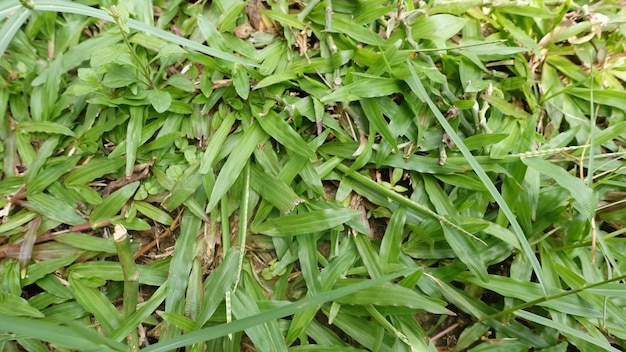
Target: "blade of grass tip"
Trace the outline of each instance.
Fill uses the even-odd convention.
[[[14,13],[11,15],[0,29],[0,33],[3,33],[2,38],[0,38],[0,57],[3,56],[6,49],[10,43],[17,32],[30,16],[31,11],[25,7],[21,7],[18,5],[13,9],[18,13]]]
[[[540,324],[547,327],[550,327],[558,331],[562,334],[570,335],[588,342],[601,348],[605,351],[617,352],[621,351],[609,345],[608,341],[595,338],[579,330],[547,318],[543,317],[527,311],[522,310],[514,313],[518,317]]]
[[[482,243],[484,249],[487,245],[481,240],[474,236],[468,237],[460,233],[453,228],[449,227],[446,223],[441,223],[445,239],[458,257],[470,270],[474,274],[479,277],[485,282],[489,281],[487,270],[485,265],[481,259],[476,244],[472,239]],[[444,216],[448,216],[456,221],[459,221],[460,215],[454,204],[450,200],[448,196],[433,177],[428,175],[423,175],[424,187],[430,201],[434,206],[438,213]]]
[[[224,258],[227,254],[231,248],[230,233],[230,226],[229,221],[222,220],[221,223],[222,240],[222,244],[224,252]],[[221,198],[220,203],[221,204],[220,209],[220,213],[221,219],[229,219],[228,206],[228,197],[225,193]]]
[[[251,186],[256,192],[260,194],[262,198],[278,209],[284,214],[290,213],[297,204],[298,204],[304,201],[296,194],[288,183],[272,175],[265,172],[260,167],[251,167]]]
[[[255,67],[259,67],[259,65],[247,60],[242,59],[236,56],[192,41],[174,34],[138,21],[130,18],[126,23],[128,27],[157,37],[172,43],[177,44],[202,53],[234,63]],[[113,18],[104,11],[73,2],[53,0],[36,0],[34,10],[70,13],[88,16],[111,22],[115,22]]]
[[[273,218],[265,221],[259,225],[252,228],[252,232],[265,234],[271,236],[291,236],[307,234],[324,231],[343,224],[357,218],[360,214],[359,212],[345,208],[339,209],[325,209]]]
[[[221,170],[215,182],[212,193],[205,211],[210,213],[218,202],[228,191],[237,179],[256,147],[268,137],[258,124],[251,124],[248,128],[242,135],[241,142],[231,153]]]
[[[380,246],[380,257],[384,265],[385,264],[391,264],[399,262],[401,246],[403,238],[404,227],[406,220],[406,207],[400,205],[395,212],[391,216]]]
[[[384,283],[400,276],[406,276],[412,273],[415,269],[407,269],[375,279],[365,281],[352,285],[332,290],[319,295],[308,297],[293,303],[258,314],[231,322],[196,331],[190,332],[167,341],[159,342],[142,350],[146,352],[163,352],[205,341],[212,340],[229,334],[238,332],[250,327],[295,314],[296,312],[320,305],[326,302],[333,301],[348,294]]]
[[[117,190],[110,195],[99,205],[93,210],[90,216],[90,222],[92,225],[104,220],[109,219],[117,215],[129,199],[133,196],[139,187],[140,183],[138,180]]]
[[[321,287],[317,256],[317,236],[311,235],[297,236],[298,248],[298,257],[300,264],[301,271],[307,287],[308,295],[314,295],[318,294],[322,291]]]
[[[10,293],[6,292],[0,292],[0,299],[2,303],[2,306],[0,306],[0,314],[8,314],[12,316],[25,316],[37,318],[43,318],[46,316],[44,314],[30,304],[30,302],[23,298],[15,294]]]
[[[521,245],[525,255],[531,264],[544,293],[546,295],[548,290],[541,266],[532,249],[522,229],[510,208],[486,173],[468,149],[452,127],[441,113],[435,103],[430,98],[418,76],[411,61],[407,60],[411,76],[405,80],[413,92],[420,99],[426,102],[438,121],[449,135],[480,179],[501,208],[511,225]]]
[[[109,300],[99,288],[93,287],[89,284],[89,279],[85,279],[86,282],[72,274],[69,278],[68,281],[75,299],[86,311],[91,313],[98,322],[103,330],[108,334],[118,327],[121,319],[117,310]],[[100,277],[95,276],[90,279],[99,280],[104,280]]]
[[[369,314],[373,317],[375,321],[379,324],[386,330],[408,346],[411,346],[411,344],[407,337],[387,320],[387,318],[377,310],[374,306],[370,305],[365,305],[364,307]]]
[[[375,278],[379,277],[383,275],[383,269],[381,265],[381,260],[374,248],[370,239],[366,235],[362,234],[357,234],[353,239],[357,248],[357,249],[370,277]]]
[[[226,117],[220,124],[220,125],[210,139],[203,156],[201,160],[200,168],[198,172],[202,174],[206,174],[211,170],[220,150],[227,138],[235,121],[236,117],[235,113],[229,113]]]

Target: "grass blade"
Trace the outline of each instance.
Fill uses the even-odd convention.
[[[575,337],[588,342],[600,348],[604,351],[618,352],[620,351],[609,344],[605,339],[601,340],[584,333],[580,329],[571,327],[553,320],[545,318],[530,312],[522,310],[513,313],[517,316],[522,318],[545,326],[550,327],[563,334],[575,336]]]
[[[252,228],[253,232],[265,234],[271,236],[294,236],[304,234],[309,234],[330,229],[357,218],[360,214],[359,212],[343,208],[334,210],[328,209],[320,210],[299,214],[291,215],[270,219]]]
[[[543,174],[547,175],[553,179],[562,187],[569,191],[573,198],[575,199],[579,206],[577,207],[587,219],[591,219],[593,216],[597,202],[594,196],[593,190],[586,185],[583,181],[573,176],[563,169],[555,165],[540,158],[535,157],[533,158],[522,158],[522,162]]]
[[[17,32],[21,27],[28,19],[30,17],[31,11],[24,7],[20,6],[16,6],[14,10],[16,13],[11,14],[7,20],[0,29],[0,33],[3,33],[2,38],[0,38],[0,56],[4,55],[5,51],[11,42],[13,38]]]
[[[400,276],[404,276],[410,274],[413,270],[405,270],[400,272],[388,275],[377,279],[367,280],[350,286],[334,289],[316,296],[308,297],[293,303],[229,323],[188,333],[168,341],[160,342],[143,349],[146,352],[165,352],[180,347],[215,339],[269,321],[292,315],[298,311],[314,307],[323,303],[335,300],[348,294],[380,284]]]
[[[221,170],[215,182],[212,193],[206,208],[206,213],[210,213],[217,204],[224,194],[226,194],[239,176],[253,152],[258,146],[267,136],[258,124],[251,124],[241,137],[241,142],[228,158]]]
[[[489,192],[499,205],[509,221],[522,247],[524,254],[528,259],[545,294],[547,294],[548,288],[546,281],[543,276],[543,272],[541,266],[534,253],[522,229],[507,203],[502,197],[491,180],[472,154],[465,146],[462,140],[455,131],[430,98],[416,73],[412,62],[408,61],[408,65],[412,76],[406,80],[412,91],[421,99],[426,101],[432,112],[467,160],[474,171],[485,185]]]
[[[77,323],[67,325],[63,325],[38,319],[32,319],[20,317],[14,317],[0,314],[0,329],[9,332],[19,335],[49,342],[56,345],[72,349],[83,351],[118,351],[122,352],[127,350],[127,346],[120,343],[104,337],[93,330]]]
[[[230,54],[202,45],[190,40],[146,24],[130,18],[126,24],[129,28],[150,34],[175,44],[190,48],[190,49],[234,63],[238,63],[243,65],[258,66],[254,63],[240,58],[234,55]],[[35,5],[33,10],[71,13],[88,16],[114,23],[114,19],[104,11],[96,9],[77,3],[67,1],[45,0],[33,0]]]
[[[169,269],[169,284],[166,299],[165,312],[180,314],[184,314],[185,292],[186,292],[193,259],[195,254],[196,240],[201,224],[201,220],[186,210],[181,221],[181,229],[179,238],[177,240],[175,251]],[[164,340],[170,339],[180,334],[180,330],[174,326],[170,326],[162,336]]]

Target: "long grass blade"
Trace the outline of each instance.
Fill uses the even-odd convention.
[[[502,197],[493,183],[471,152],[465,146],[462,140],[446,119],[441,113],[426,91],[413,67],[413,62],[407,61],[411,73],[411,77],[405,80],[411,89],[418,97],[426,102],[437,119],[437,120],[448,134],[481,180],[487,188],[489,192],[499,205],[509,221],[521,245],[525,255],[531,264],[536,276],[542,287],[544,294],[548,294],[548,288],[541,269],[541,266],[534,253],[524,233],[515,216],[506,202]]]

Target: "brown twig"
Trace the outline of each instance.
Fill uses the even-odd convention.
[[[155,239],[145,246],[139,249],[134,255],[135,260],[145,254],[150,250],[156,246],[159,242],[161,240],[169,235],[177,228],[182,215],[180,212],[174,220],[170,227],[161,234],[156,237]]]
[[[36,237],[34,244],[45,242],[52,240],[56,235],[68,233],[73,232],[80,232],[108,226],[111,224],[111,220],[104,220],[91,225],[89,222],[74,226],[64,230],[52,232],[47,232],[41,235]],[[10,243],[5,245],[0,246],[0,259],[7,258],[18,258],[20,251],[21,246],[22,248],[22,241],[14,244]]]

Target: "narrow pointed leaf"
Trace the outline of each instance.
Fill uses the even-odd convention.
[[[226,194],[230,188],[235,182],[255,148],[266,138],[266,135],[258,124],[253,124],[243,133],[241,140],[237,147],[230,155],[221,170],[217,178],[206,209],[207,213],[211,211],[217,204],[224,194]]]
[[[136,181],[121,188],[111,194],[99,205],[95,208],[90,217],[90,222],[93,224],[103,220],[109,219],[119,214],[120,211],[126,202],[131,198],[138,188],[140,183]]]
[[[332,210],[330,209],[319,210],[301,214],[290,215],[271,219],[264,222],[257,226],[252,228],[253,232],[265,234],[271,236],[292,236],[317,232],[327,230],[345,223],[360,216],[360,212],[344,208]]]
[[[63,223],[71,225],[78,225],[86,222],[84,218],[78,214],[74,207],[56,198],[44,193],[28,194],[28,199],[31,210],[35,211],[48,218]]]

